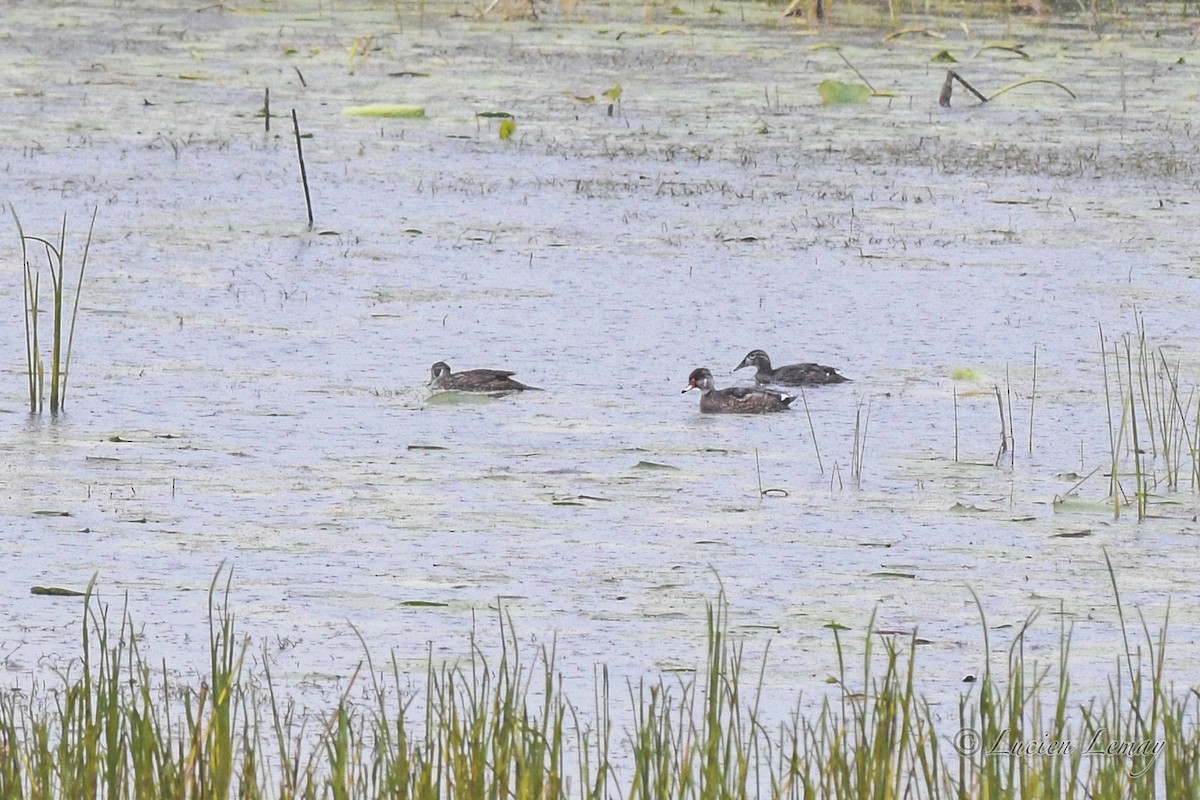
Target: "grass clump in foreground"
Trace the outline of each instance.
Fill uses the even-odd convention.
[[[742,647],[729,643],[724,596],[708,609],[708,663],[696,679],[631,685],[631,724],[614,742],[606,672],[598,677],[590,724],[564,695],[552,650],[541,650],[531,667],[522,661],[511,626],[501,614],[499,657],[490,662],[476,642],[465,665],[428,665],[423,692],[406,698],[395,658],[385,680],[365,658],[371,688],[365,705],[343,699],[321,716],[297,715],[292,705],[277,699],[267,663],[262,676],[246,675],[231,613],[215,603],[215,583],[209,594],[211,673],[197,688],[174,685],[142,660],[128,614],[113,637],[105,607],[85,602],[80,673],[55,690],[0,693],[0,798],[407,798],[550,799],[769,798],[1184,797],[1200,785],[1200,751],[1194,689],[1177,698],[1163,678],[1164,630],[1154,639],[1143,621],[1144,645],[1131,647],[1113,580],[1125,647],[1108,694],[1077,707],[1068,700],[1070,630],[1064,627],[1056,673],[1025,662],[1024,641],[1033,617],[1017,633],[1001,676],[989,670],[961,697],[956,720],[940,721],[914,690],[915,640],[883,639],[883,653],[872,653],[875,634],[868,632],[861,674],[851,674],[836,630],[840,698],[828,699],[812,719],[795,714],[769,724],[760,706],[761,684],[744,686]]]

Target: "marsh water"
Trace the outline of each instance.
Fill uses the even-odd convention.
[[[1147,520],[1109,502],[1110,432],[1121,416],[1110,350],[1143,324],[1150,346],[1172,366],[1195,433],[1198,134],[1194,28],[1173,5],[1148,18],[872,17],[814,26],[780,17],[781,8],[720,0],[714,4],[541,6],[537,21],[452,5],[256,4],[179,9],[176,4],[8,3],[0,43],[0,199],[14,206],[27,233],[54,238],[66,213],[70,263],[77,263],[91,209],[99,208],[74,342],[65,414],[29,416],[25,391],[20,256],[11,210],[3,212],[2,365],[0,640],[7,686],[23,686],[78,657],[79,599],[31,596],[32,585],[83,588],[95,574],[100,598],[134,617],[144,653],[188,677],[207,665],[207,589],[221,564],[233,570],[229,606],[260,657],[295,691],[336,695],[364,654],[394,652],[419,681],[429,642],[437,659],[465,656],[473,624],[487,637],[501,602],[524,640],[557,643],[558,667],[586,688],[597,664],[629,678],[702,665],[705,606],[725,587],[733,629],[755,654],[771,641],[765,684],[775,698],[821,693],[837,665],[829,622],[845,624],[859,647],[870,618],[883,630],[920,634],[919,688],[946,707],[985,660],[978,594],[997,659],[1030,613],[1034,656],[1057,659],[1060,616],[1074,626],[1073,681],[1082,698],[1103,690],[1123,646],[1104,553],[1114,564],[1124,603],[1157,627],[1171,606],[1168,679],[1192,681],[1200,628],[1196,496],[1186,477],[1171,491],[1156,460]],[[708,365],[720,387],[751,381],[731,368],[753,347],[784,363],[809,360],[837,366],[854,382],[809,390],[790,413],[759,417],[700,416],[695,394],[680,395],[691,369]],[[502,367],[545,391],[497,399],[430,395],[424,386],[434,360],[457,368]],[[1029,84],[982,105],[960,91],[941,109],[942,49],[982,92],[1037,76],[1065,85]],[[860,80],[831,44],[882,94],[861,105],[822,105],[818,83]],[[343,108],[376,102],[424,106],[422,119],[345,117]],[[298,117],[316,224],[308,230],[290,114]],[[1011,420],[1011,450],[1001,456],[997,388]],[[488,111],[514,115],[516,132],[504,141]],[[270,132],[261,113],[270,88]]]

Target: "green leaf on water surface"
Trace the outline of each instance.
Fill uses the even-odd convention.
[[[516,129],[516,122],[512,119],[504,119],[499,126],[499,138],[503,141],[510,140]]]
[[[410,444],[406,448],[411,451],[416,450],[436,451],[439,450],[447,450],[448,448],[444,446],[434,445]]]
[[[622,94],[622,86],[618,83],[603,92],[603,96],[613,102],[619,100]]]
[[[36,510],[32,513],[36,516],[70,517],[71,513],[66,511],[46,510]]]
[[[30,591],[32,595],[47,596],[78,597],[85,596],[85,592],[69,589],[57,587],[32,586]]]
[[[968,367],[960,367],[952,370],[950,376],[952,380],[961,381],[979,381],[980,375],[975,369]]]
[[[931,63],[957,63],[957,60],[948,50],[944,49],[934,55],[931,59]]]
[[[488,111],[484,112],[476,112],[476,118],[493,119],[505,119],[510,120],[515,119],[514,115],[508,112],[498,111]]]
[[[410,607],[448,607],[449,603],[437,601],[417,600],[407,600],[401,601],[400,605]]]
[[[872,95],[871,89],[861,84],[850,84],[830,79],[826,79],[819,84],[818,91],[825,104],[862,104],[867,102]]]
[[[1052,535],[1052,538],[1061,538],[1072,539],[1089,537],[1093,535],[1093,531],[1089,529],[1083,529],[1085,530],[1063,532]]]
[[[667,464],[643,460],[634,465],[633,469],[652,470],[659,470],[678,471],[680,468]]]
[[[910,573],[894,572],[886,571],[868,573],[868,577],[895,579],[914,579],[916,574]]]
[[[594,95],[587,96],[573,96],[573,99],[579,102],[587,104],[595,104],[596,100]]]
[[[1056,497],[1052,507],[1056,513],[1069,513],[1102,514],[1108,516],[1113,513],[1113,506],[1111,500],[1100,501],[1086,500],[1073,495],[1066,497]]]
[[[983,46],[975,52],[976,57],[986,51],[993,50],[1010,53],[1016,55],[1025,60],[1029,60],[1031,58],[1029,54],[1023,51],[1023,44],[1014,44],[996,43]]]
[[[358,106],[349,106],[342,109],[342,116],[385,118],[424,118],[426,115],[424,106],[400,104],[377,103]]]

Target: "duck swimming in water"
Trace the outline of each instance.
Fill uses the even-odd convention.
[[[734,387],[723,389],[714,389],[712,373],[706,368],[697,368],[690,374],[688,386],[682,391],[685,393],[693,389],[700,390],[700,412],[705,413],[733,413],[750,414],[767,413],[787,410],[794,397],[768,390],[745,387]]]
[[[486,369],[476,369],[453,373],[446,362],[438,361],[431,366],[431,377],[428,385],[435,391],[451,390],[482,393],[499,393],[529,390],[540,391],[537,387],[528,386],[512,379],[513,371]]]
[[[849,379],[839,374],[836,368],[813,363],[799,363],[772,369],[770,360],[766,352],[760,349],[756,349],[749,352],[734,371],[750,366],[756,367],[755,381],[759,384],[770,384],[791,386],[820,385],[847,382]]]

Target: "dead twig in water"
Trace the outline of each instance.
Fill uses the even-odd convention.
[[[837,52],[839,56],[862,81],[865,86],[870,90],[872,94],[878,94],[872,85],[858,69],[855,65],[850,62],[845,56],[839,47],[836,52]]]
[[[314,221],[309,187],[307,179],[305,164],[302,151],[301,138],[296,111],[292,109],[292,117],[298,158],[300,170],[305,197],[309,230],[312,229]]]
[[[820,474],[824,475],[824,469],[812,419],[807,400],[803,387],[799,387],[800,393],[804,406],[806,415],[814,445],[814,449],[817,457]]]
[[[1031,84],[1044,83],[1058,87],[1068,94],[1072,99],[1076,99],[1075,93],[1064,85],[1054,80],[1043,78],[1034,78],[1024,79],[1001,88],[990,96],[985,96],[973,87],[954,70],[948,70],[939,95],[939,106],[944,107],[950,107],[954,80],[957,81],[983,103],[994,100],[1001,95],[1019,87]]]
[[[998,404],[1001,428],[1000,435],[1000,446],[993,466],[998,467],[1003,455],[1008,452],[1008,433],[1007,426],[1004,414],[1004,401],[997,384],[994,388]]]
[[[976,90],[967,82],[954,70],[948,70],[939,97],[939,105],[942,107],[950,107],[950,103],[953,89],[953,82],[956,80],[979,99],[981,103],[986,103],[989,99]]]

